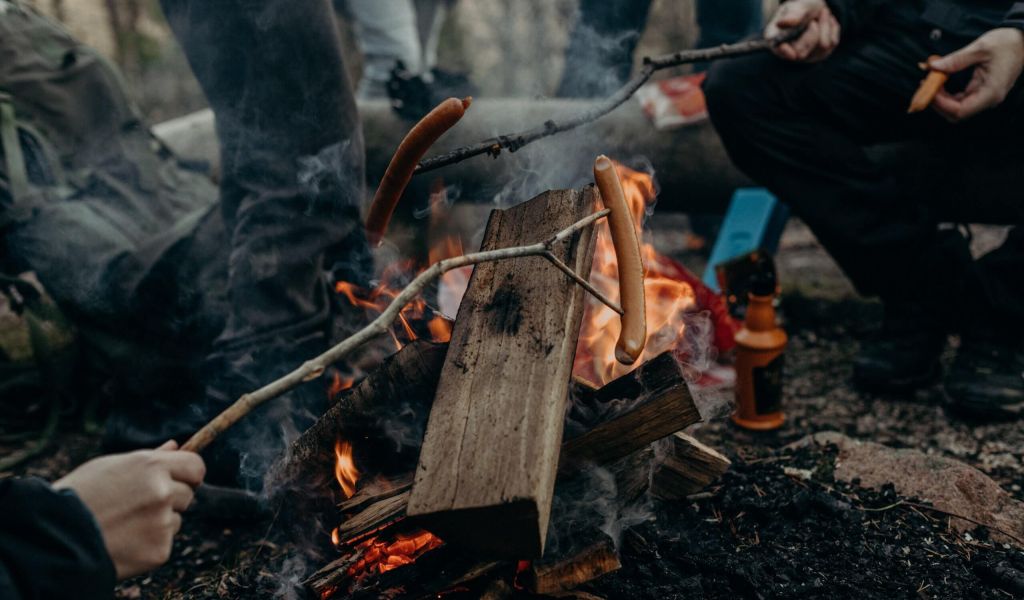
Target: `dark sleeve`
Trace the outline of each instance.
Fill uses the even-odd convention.
[[[1004,27],[1009,27],[1024,30],[1024,2],[1015,2],[1005,17],[1001,26]]]
[[[71,490],[56,491],[39,479],[8,479],[0,481],[0,598],[15,600],[36,600],[73,597],[88,600],[112,598],[115,581],[115,570],[92,514]]]

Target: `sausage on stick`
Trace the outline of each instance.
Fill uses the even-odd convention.
[[[928,68],[926,63],[922,63],[922,68],[927,69],[928,73],[921,83],[913,97],[907,112],[910,114],[920,112],[926,109],[932,102],[937,94],[944,86],[948,79],[948,74],[943,72]],[[929,57],[927,63],[940,58],[940,56],[934,55]]]
[[[601,155],[595,161],[593,170],[596,183],[605,208],[609,209],[608,224],[618,264],[621,306],[623,310],[620,335],[616,345],[616,359],[623,364],[633,364],[642,354],[646,341],[644,274],[637,231],[614,165],[608,157]]]
[[[442,102],[416,124],[403,139],[390,162],[374,196],[366,220],[366,229],[371,246],[378,246],[386,231],[392,215],[420,160],[437,139],[460,120],[473,99],[468,97],[464,99],[450,98]]]

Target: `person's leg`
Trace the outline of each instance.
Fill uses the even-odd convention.
[[[327,291],[322,275],[324,251],[359,235],[358,208],[363,199],[363,146],[354,101],[345,73],[333,17],[326,0],[296,3],[285,0],[238,0],[219,2],[200,0],[163,0],[164,9],[215,114],[222,158],[221,204],[229,246],[227,323],[208,362],[212,377],[204,419],[240,394],[262,385],[325,347],[329,316]],[[304,414],[282,398],[248,420],[241,435],[233,436],[252,461],[257,447],[269,458],[281,449],[280,429]]]
[[[386,85],[397,62],[401,61],[408,72],[421,75],[428,68],[425,64],[420,32],[420,26],[413,0],[348,0],[351,12],[354,17],[358,42],[364,58],[364,72],[358,90],[359,98],[386,97]]]
[[[450,2],[446,0],[414,0],[422,62],[420,74],[429,79],[431,72],[437,65],[437,54],[441,31],[449,11]]]
[[[569,44],[565,54],[565,63],[562,77],[556,92],[557,97],[599,97],[608,95],[622,85],[629,77],[632,67],[633,54],[647,19],[652,0],[580,0],[579,16],[571,31]]]
[[[931,53],[926,32],[918,36],[915,29],[904,26],[885,28],[856,40],[847,40],[827,62],[811,65],[789,63],[768,54],[715,63],[704,86],[710,116],[733,162],[759,184],[765,185],[803,219],[861,292],[882,297],[887,304],[887,333],[907,343],[897,348],[886,344],[885,359],[899,363],[873,361],[858,365],[858,380],[873,385],[895,381],[898,385],[915,386],[938,374],[938,356],[944,340],[935,315],[927,317],[916,306],[928,296],[925,264],[934,264],[944,252],[967,251],[962,241],[945,249],[926,208],[865,152],[865,144],[913,135],[915,125],[938,128],[949,127],[930,114],[907,120],[904,109],[920,78],[913,63]]]
[[[929,113],[906,117],[906,104],[921,77],[913,65],[917,57],[948,52],[967,41],[931,42],[925,25],[898,22],[883,15],[859,39],[846,41],[833,58],[817,65],[797,65],[764,55],[720,63],[712,69],[705,87],[711,117],[735,163],[757,181],[769,187],[805,221],[862,293],[880,296],[907,329],[891,332],[912,341],[884,358],[887,366],[923,377],[934,370],[939,348],[934,335],[925,335],[928,320],[936,327],[965,326],[967,316],[988,313],[981,273],[971,258],[964,237],[955,231],[939,232],[929,208],[933,199],[925,188],[907,184],[914,179],[901,176],[868,157],[864,145],[889,139],[925,138],[946,144],[960,160],[973,152],[957,140],[1001,135],[1003,147],[1021,131],[1005,126],[1016,121],[1012,106],[1004,106],[975,121],[954,126]],[[878,362],[862,364],[868,372],[881,373]],[[909,378],[904,383],[921,383],[921,379]],[[893,365],[910,356],[908,364]]]

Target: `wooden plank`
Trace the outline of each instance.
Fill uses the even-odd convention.
[[[573,411],[602,415],[603,422],[580,435],[566,441],[562,451],[561,470],[575,470],[585,463],[608,464],[702,420],[680,366],[670,353],[666,352],[656,357],[632,372],[623,376],[594,392],[592,397],[582,396]],[[610,406],[621,414],[608,416],[604,406]],[[636,402],[621,402],[633,398]]]
[[[669,439],[670,451],[652,471],[651,484],[651,491],[653,495],[666,500],[679,499],[700,492],[726,472],[732,463],[722,454],[684,433],[678,432]]]
[[[584,307],[584,291],[540,257],[525,258],[477,265],[460,308],[429,420],[407,512],[444,540],[495,556],[523,558],[542,555],[562,439],[568,385]],[[483,240],[483,250],[536,243],[595,211],[595,194],[591,186],[580,190],[551,191],[510,209],[493,211]],[[591,227],[551,250],[582,277],[589,277],[595,236]]]

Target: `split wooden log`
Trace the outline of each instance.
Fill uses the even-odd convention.
[[[533,561],[530,566],[521,576],[520,580],[531,593],[547,595],[567,591],[607,573],[617,570],[622,567],[611,537],[597,531],[596,540],[579,548],[573,548],[559,557]]]
[[[668,453],[659,464],[654,467],[651,478],[651,493],[659,498],[669,500],[680,499],[699,492],[715,481],[729,469],[731,461],[719,452],[684,433],[678,432],[666,440],[670,447]]]
[[[570,415],[606,412],[611,405],[622,413],[615,418],[606,418],[583,433],[566,441],[563,448],[560,471],[579,469],[583,463],[605,464],[628,455],[689,426],[700,421],[701,417],[679,364],[670,353],[665,352],[640,367],[590,394],[582,392]],[[624,403],[627,398],[636,400]]]
[[[407,511],[444,540],[497,557],[533,557],[542,554],[560,452],[568,387],[584,306],[584,292],[562,273],[544,268],[542,262],[530,257],[477,265],[461,305],[429,419]],[[549,191],[511,209],[493,211],[484,238],[482,250],[518,245],[546,237],[594,212],[595,196],[592,186],[579,190]],[[594,250],[594,232],[587,228],[552,252],[582,278],[589,275]]]

